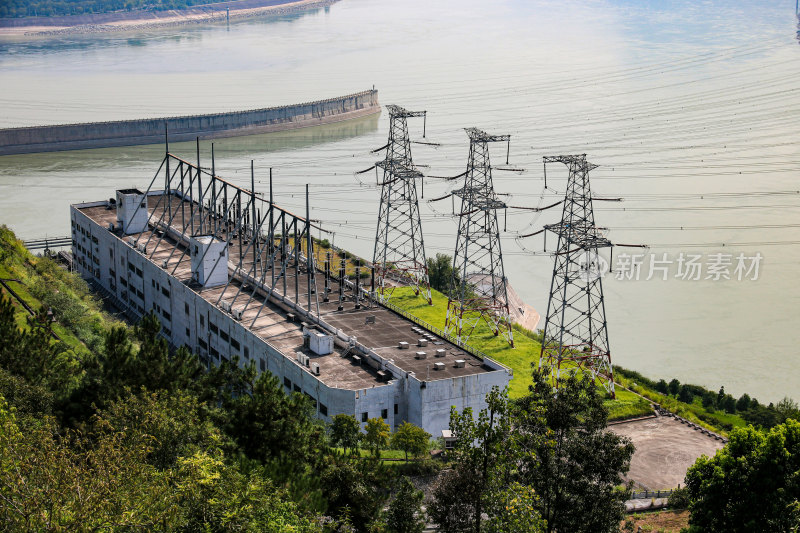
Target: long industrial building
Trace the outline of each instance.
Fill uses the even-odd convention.
[[[448,427],[450,407],[471,407],[476,412],[485,406],[485,395],[495,386],[506,387],[512,371],[489,358],[476,356],[466,347],[374,300],[374,293],[331,261],[325,261],[310,233],[318,227],[305,218],[274,205],[269,198],[237,186],[168,152],[149,188],[118,190],[113,198],[70,206],[75,265],[82,276],[110,296],[134,318],[153,311],[161,318],[163,333],[174,346],[187,345],[209,366],[238,356],[241,365],[254,361],[258,371],[272,373],[284,384],[286,392],[302,392],[315,404],[318,416],[327,422],[338,413],[353,415],[361,422],[381,416],[393,429],[406,420],[437,436]]]

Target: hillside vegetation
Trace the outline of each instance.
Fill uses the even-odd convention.
[[[21,17],[77,15],[107,13],[123,11],[143,10],[156,11],[178,9],[214,3],[219,0],[6,0],[0,4],[0,18],[17,18]]]

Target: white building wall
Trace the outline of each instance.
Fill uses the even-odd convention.
[[[369,361],[390,372],[394,378],[389,382],[354,391],[334,388],[324,384],[324,373],[319,379],[298,363],[293,353],[285,355],[261,339],[236,320],[180,282],[170,276],[170,270],[154,264],[128,243],[128,236],[121,239],[107,229],[98,225],[73,206],[70,211],[73,227],[73,252],[78,270],[83,277],[92,279],[113,294],[138,317],[154,310],[161,320],[164,332],[174,346],[186,345],[206,363],[215,365],[238,354],[241,366],[254,361],[257,372],[268,371],[277,377],[287,393],[297,390],[309,395],[315,402],[318,416],[327,422],[337,413],[352,415],[362,424],[364,412],[368,418],[383,418],[393,431],[404,421],[409,421],[437,437],[449,425],[450,407],[472,407],[475,414],[485,407],[485,396],[495,385],[503,389],[508,383],[511,374],[489,360],[499,371],[425,382],[385,361]],[[100,202],[79,207],[106,204]]]

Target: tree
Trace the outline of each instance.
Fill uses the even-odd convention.
[[[367,421],[365,428],[365,434],[363,438],[368,447],[377,459],[380,455],[380,450],[384,448],[388,445],[390,437],[390,428],[382,418],[372,418]]]
[[[428,258],[427,262],[429,282],[432,288],[444,294],[449,294],[451,289],[450,285],[452,281],[453,274],[452,257],[446,254],[438,253],[434,258]]]
[[[669,392],[668,384],[667,383],[664,379],[660,379],[656,384],[655,389],[659,392],[663,394],[668,394]]]
[[[791,418],[796,420],[800,420],[800,408],[794,400],[788,397],[785,397],[774,407],[784,420]]]
[[[351,524],[359,531],[365,531],[368,524],[376,518],[387,496],[385,488],[388,484],[386,468],[377,460],[369,458],[363,460],[350,457],[338,456],[327,463],[321,477],[321,488],[328,502],[328,514],[339,521],[343,520]]]
[[[360,425],[354,416],[345,414],[338,414],[334,416],[329,429],[329,438],[333,446],[340,446],[344,449],[344,453],[347,454],[348,450],[357,452],[359,440],[361,435],[360,429]]]
[[[401,478],[399,490],[384,514],[384,518],[386,523],[386,529],[388,533],[420,533],[424,530],[425,526],[424,514],[421,507],[424,496],[422,492],[415,489],[413,485],[406,476]]]
[[[677,395],[679,391],[680,387],[680,383],[678,379],[673,379],[669,382],[668,387],[669,393],[673,395]]]
[[[497,513],[490,518],[486,528],[489,533],[539,533],[545,531],[545,524],[538,510],[538,498],[534,491],[531,487],[514,482],[499,494],[500,505],[497,506]]]
[[[681,385],[678,395],[678,400],[685,403],[692,403],[694,398],[694,397],[690,389],[685,385]]]
[[[405,459],[407,463],[409,452],[414,457],[418,457],[426,452],[431,435],[415,425],[408,422],[404,422],[391,437],[391,443],[393,448],[402,450],[405,454]]]
[[[630,491],[617,488],[624,483],[622,476],[628,470],[635,447],[629,440],[606,430],[607,411],[603,404],[603,398],[590,375],[571,374],[561,379],[558,390],[554,391],[547,377],[549,368],[534,369],[530,394],[517,401],[513,411],[514,430],[510,447],[515,450],[516,472],[512,479],[535,490],[539,498],[537,507],[546,523],[547,531],[592,532],[617,531],[625,510],[624,503]]]
[[[797,516],[794,507],[800,496],[800,423],[792,419],[764,433],[750,426],[736,429],[729,435],[729,442],[713,457],[701,456],[686,474],[686,485],[690,494],[690,532],[695,533],[723,531],[734,533],[743,532],[791,532],[797,525]]]
[[[505,393],[494,387],[486,398],[487,407],[474,417],[471,407],[466,408],[460,413],[452,406],[450,417],[450,429],[457,440],[452,452],[454,469],[442,476],[434,489],[434,501],[429,507],[429,515],[444,533],[468,531],[480,533],[482,514],[495,515],[499,504],[497,494],[506,478],[507,468],[518,458],[510,456],[508,442],[511,431],[511,422],[508,415],[508,405]]]
[[[745,392],[736,402],[736,411],[745,411],[749,409],[751,404],[751,400],[750,396]]]

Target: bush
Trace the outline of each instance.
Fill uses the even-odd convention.
[[[668,500],[668,506],[673,509],[687,509],[689,505],[690,501],[690,497],[688,489],[685,487],[674,489]]]

